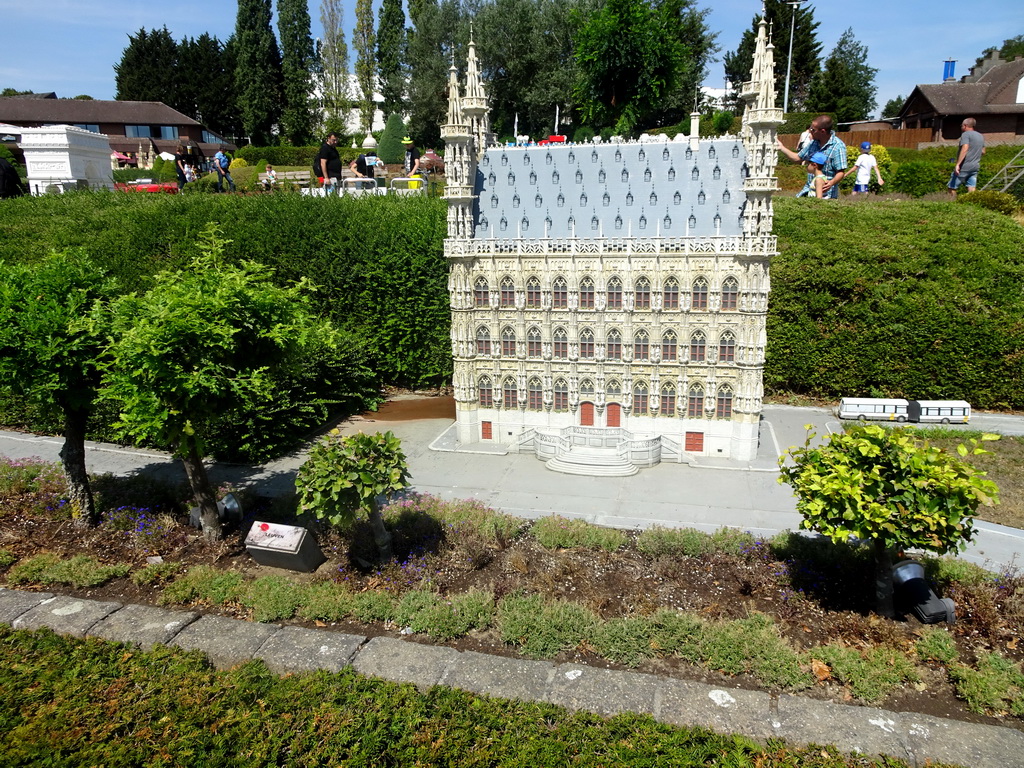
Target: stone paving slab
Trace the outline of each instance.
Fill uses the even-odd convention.
[[[544,700],[555,671],[555,666],[547,662],[509,658],[466,651],[461,653],[439,682],[441,684],[484,695],[530,702]]]
[[[215,616],[203,616],[187,626],[171,640],[171,645],[187,650],[202,650],[217,669],[227,669],[251,660],[270,637],[281,629],[278,625],[269,625]]]
[[[129,643],[147,650],[156,644],[167,644],[186,626],[196,620],[200,616],[197,612],[176,611],[150,606],[129,604],[105,617],[88,632],[89,636],[116,642]]]
[[[38,593],[15,590],[0,587],[0,623],[11,624],[20,616],[39,605],[43,601],[54,597],[53,593]]]
[[[366,638],[362,636],[287,626],[272,634],[255,654],[256,658],[262,659],[271,671],[279,675],[317,670],[324,670],[334,673],[349,665]]]
[[[597,668],[576,664],[561,664],[556,668],[554,677],[548,690],[547,701],[574,710],[585,710],[609,716],[624,712],[633,712],[653,715],[656,710],[656,697],[659,681],[656,676],[640,673]]]
[[[433,646],[386,637],[377,637],[370,640],[359,652],[353,662],[354,669],[361,674],[398,682],[409,682],[424,690],[436,685],[458,658],[459,652],[452,648]]]
[[[699,726],[725,733],[741,733],[753,739],[764,740],[775,735],[769,721],[771,696],[763,692],[732,688],[726,689],[695,682],[672,679],[662,679],[660,686],[660,700],[657,717],[661,721],[680,726]]]
[[[926,758],[936,762],[949,762],[977,768],[1002,768],[1024,765],[1024,733],[1014,729],[945,719],[911,713],[901,713],[904,729],[904,738],[909,751],[921,766]]]
[[[84,638],[87,632],[97,623],[108,615],[121,608],[122,604],[114,602],[102,602],[63,596],[56,596],[44,600],[12,622],[11,626],[16,629],[32,630],[47,627],[61,634]]]
[[[771,723],[776,736],[798,743],[834,744],[841,745],[844,751],[855,751],[867,754],[887,754],[906,760],[910,759],[904,738],[900,714],[872,707],[844,705],[783,694],[778,696],[778,709],[771,713]]]

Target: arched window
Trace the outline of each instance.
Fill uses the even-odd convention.
[[[500,282],[500,306],[506,308],[515,306],[515,287],[513,279],[507,276]]]
[[[566,280],[562,277],[557,277],[553,284],[552,299],[552,306],[557,309],[562,308],[567,308],[568,304],[568,290]]]
[[[737,310],[739,290],[738,282],[735,278],[729,277],[723,283],[721,298],[721,306],[722,310]]]
[[[661,357],[662,361],[669,362],[676,361],[678,357],[677,340],[677,334],[673,331],[669,330],[664,333],[662,339]]]
[[[733,393],[731,387],[725,385],[718,388],[716,400],[716,417],[723,419],[731,418],[732,414],[732,407]]]
[[[663,308],[667,310],[679,308],[679,284],[677,278],[671,277],[665,281],[663,288]]]
[[[501,343],[502,353],[502,357],[516,357],[516,335],[514,329],[507,327],[502,332]]]
[[[610,360],[622,360],[622,339],[621,334],[618,330],[612,329],[607,333],[607,344],[606,357]]]
[[[676,390],[674,385],[670,383],[666,383],[662,385],[661,394],[660,413],[665,416],[672,417],[676,416]]]
[[[543,391],[540,379],[536,378],[531,378],[528,384],[528,409],[538,411],[543,409]]]
[[[529,308],[537,308],[541,307],[541,285],[538,277],[532,277],[527,281],[526,294],[526,306]]]
[[[518,391],[515,378],[510,376],[504,379],[502,390],[504,405],[505,409],[514,409],[518,407]]]
[[[650,281],[645,277],[641,277],[636,281],[634,289],[634,309],[649,309],[651,304],[651,288]]]
[[[589,329],[585,329],[580,333],[579,346],[579,357],[582,359],[592,359],[595,355],[595,344],[593,332]]]
[[[634,415],[647,414],[649,409],[649,391],[647,383],[637,382],[633,388],[633,404],[632,408]]]
[[[580,395],[585,397],[592,398],[595,393],[595,387],[592,381],[588,379],[584,379],[579,386]]]
[[[704,409],[704,389],[699,385],[694,385],[689,389],[687,404],[687,418],[702,418]]]
[[[593,309],[595,306],[595,285],[593,280],[589,277],[585,277],[580,283],[579,290],[579,307],[582,309]]]
[[[622,282],[618,277],[614,277],[608,281],[607,290],[607,307],[610,309],[621,309],[623,302]]]
[[[566,331],[562,328],[558,328],[554,333],[553,340],[553,357],[559,359],[566,359],[568,356],[568,344]]]
[[[727,331],[720,336],[719,345],[719,353],[718,357],[720,362],[735,362],[735,350],[736,340],[733,333]]]
[[[650,356],[649,343],[649,334],[644,330],[640,330],[634,336],[634,342],[633,359],[639,361],[644,361],[648,360]]]
[[[491,343],[489,330],[486,326],[482,326],[477,330],[476,337],[476,355],[491,355]]]
[[[493,407],[493,391],[491,379],[488,376],[484,376],[479,379],[478,384],[477,397],[480,407],[488,408]]]
[[[527,337],[527,356],[533,358],[538,358],[542,356],[542,339],[540,330],[534,327],[529,329]]]
[[[691,308],[695,310],[700,310],[707,309],[708,303],[708,284],[706,278],[700,277],[693,282],[692,291]]]
[[[704,362],[706,358],[706,335],[701,331],[695,331],[690,338],[690,362]]]
[[[489,305],[489,289],[487,280],[482,277],[478,277],[474,284],[474,304],[478,307],[485,307]]]
[[[610,400],[618,400],[621,394],[621,385],[615,380],[610,380],[606,385],[605,391],[606,393],[606,397]]]
[[[563,411],[568,410],[568,387],[565,379],[559,379],[554,383],[553,398],[553,409],[557,411]]]

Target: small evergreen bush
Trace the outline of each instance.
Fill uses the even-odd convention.
[[[887,191],[897,192],[909,195],[913,197],[921,197],[927,194],[941,191],[948,180],[948,171],[945,177],[937,167],[930,163],[918,161],[911,161],[898,164],[893,171],[891,180],[886,179]]]
[[[1007,215],[1012,215],[1022,209],[1020,204],[1011,194],[990,190],[978,190],[958,195],[957,202],[967,204],[975,205]]]
[[[395,164],[404,162],[405,149],[402,140],[406,134],[406,127],[399,113],[395,112],[388,117],[386,125],[377,148],[377,154],[385,163]]]
[[[608,551],[615,551],[626,543],[628,537],[621,531],[594,525],[578,519],[568,519],[555,515],[537,519],[532,532],[540,544],[549,549],[578,547],[599,548]]]

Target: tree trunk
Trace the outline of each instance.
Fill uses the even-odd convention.
[[[190,484],[194,499],[199,506],[201,526],[204,537],[207,541],[218,541],[223,538],[217,506],[215,493],[208,477],[202,458],[194,446],[190,446],[181,458]]]
[[[368,518],[372,528],[375,542],[380,557],[382,561],[387,561],[391,560],[393,556],[392,547],[392,538],[384,523],[382,515],[376,500],[371,498],[368,511]]]
[[[874,544],[875,552],[875,573],[876,611],[879,615],[890,618],[895,616],[893,592],[892,564],[892,553],[882,540],[876,540]]]
[[[64,412],[64,443],[60,453],[64,473],[67,481],[70,506],[74,523],[79,526],[95,526],[99,521],[87,474],[84,448],[86,424],[88,414],[85,410],[66,408]]]

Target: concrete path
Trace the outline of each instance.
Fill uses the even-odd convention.
[[[258,623],[147,606],[130,605],[0,588],[0,621],[17,629],[31,630],[46,627],[62,634],[128,643],[149,650],[155,643],[204,651],[217,668],[225,669],[252,659],[262,659],[270,670],[280,675],[314,670],[339,671],[348,665],[361,674],[415,685],[422,690],[443,684],[487,696],[547,703],[609,716],[626,711],[652,715],[656,720],[678,726],[702,726],[724,734],[740,733],[763,742],[775,736],[797,744],[833,744],[842,751],[896,756],[916,767],[928,760],[961,764],[973,768],[1005,768],[1022,764],[1024,733],[1008,728],[966,723],[924,715],[818,701],[796,696],[718,687],[635,672],[500,657],[386,637],[368,638],[338,632]]]

